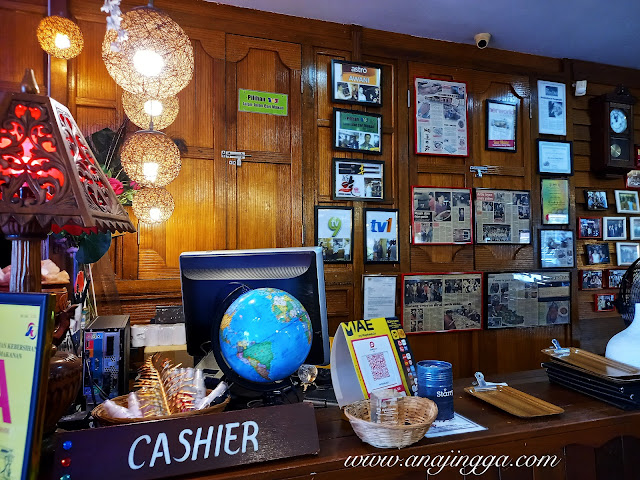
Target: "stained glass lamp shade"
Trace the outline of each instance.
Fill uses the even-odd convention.
[[[46,96],[13,93],[5,96],[0,106],[0,225],[5,236],[12,241],[12,270],[10,284],[10,291],[40,291],[40,243],[50,231],[65,230],[73,234],[84,232],[135,232],[134,228],[128,216],[118,201],[111,187],[67,107]]]

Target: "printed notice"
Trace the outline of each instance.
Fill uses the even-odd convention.
[[[238,89],[238,111],[243,112],[267,114],[273,115],[284,116],[288,116],[288,95],[275,93],[257,91],[242,89]]]
[[[396,276],[364,276],[364,319],[369,319],[383,317],[391,317],[395,316],[396,300]]]

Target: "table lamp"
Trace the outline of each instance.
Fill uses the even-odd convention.
[[[72,234],[106,232],[135,232],[133,225],[117,198],[71,114],[67,108],[50,97],[37,95],[38,89],[33,76],[28,70],[22,85],[22,93],[7,93],[0,104],[0,226],[6,238],[12,241],[10,292],[41,292],[41,241],[52,231],[57,232],[64,230]]]

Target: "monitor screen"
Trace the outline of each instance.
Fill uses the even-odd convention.
[[[285,291],[301,302],[309,315],[313,332],[311,349],[305,363],[324,366],[329,363],[329,346],[322,251],[320,247],[211,251],[205,252],[187,252],[180,255],[180,269],[188,353],[193,356],[203,356],[213,349],[219,349],[218,332],[212,330],[219,324],[226,310],[237,297],[246,290],[271,287]]]

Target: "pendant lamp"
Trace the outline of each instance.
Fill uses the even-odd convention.
[[[143,187],[164,187],[176,178],[179,173],[181,165],[180,151],[174,142],[164,133],[153,130],[142,130],[135,133],[124,142],[120,152],[122,166],[129,177]]]
[[[53,57],[67,60],[75,57],[80,54],[84,45],[84,41],[82,33],[77,25],[69,19],[59,16],[49,16],[42,19],[39,24],[36,32],[39,43],[43,50]]]
[[[155,98],[164,98],[174,95],[186,87],[192,78],[194,70],[194,54],[191,42],[181,27],[165,13],[150,5],[136,8],[122,15],[121,27],[126,33],[127,38],[117,43],[118,47],[114,49],[111,44],[117,41],[118,32],[112,29],[107,31],[102,44],[102,57],[109,73],[118,85],[130,93]]]
[[[146,97],[141,95],[135,95],[123,90],[122,101],[123,107],[126,114],[129,119],[140,128],[144,129],[148,128],[150,123],[153,122],[153,128],[157,130],[162,130],[172,124],[176,118],[179,110],[179,102],[177,96],[171,96],[163,99]]]
[[[138,191],[134,197],[132,204],[133,211],[138,220],[144,223],[151,224],[156,224],[161,223],[169,219],[173,212],[175,205],[173,198],[169,192],[164,188],[145,188]]]

